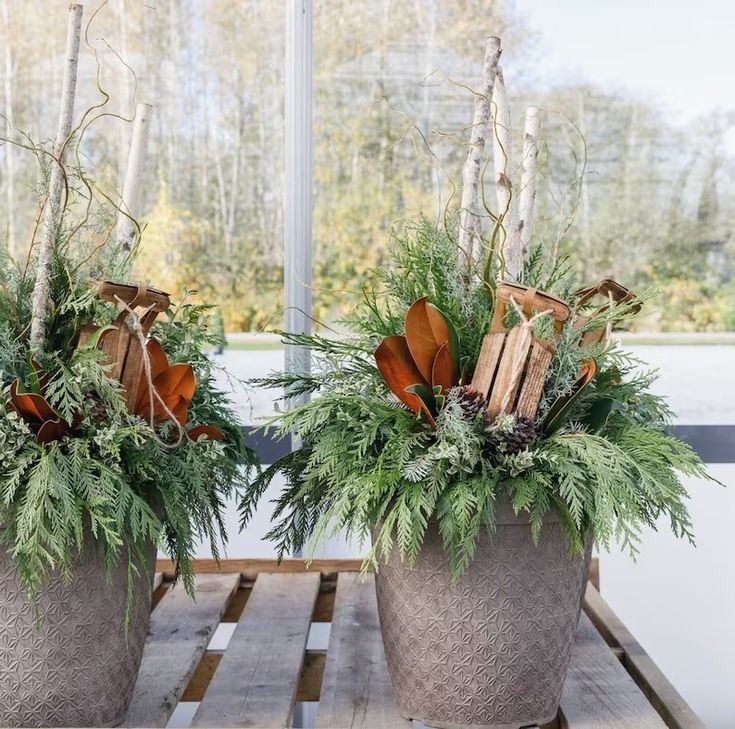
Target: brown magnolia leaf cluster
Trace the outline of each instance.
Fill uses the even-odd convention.
[[[160,341],[150,336],[145,341],[145,352],[142,351],[141,341],[126,323],[127,313],[139,305],[147,306],[145,314],[140,321],[145,336],[157,315],[169,307],[168,295],[155,289],[103,282],[98,289],[98,297],[111,302],[125,302],[127,309],[121,313],[114,325],[99,328],[87,327],[78,345],[94,347],[102,350],[113,377],[122,383],[129,411],[156,426],[172,419],[182,428],[189,439],[195,441],[202,437],[212,440],[225,440],[224,434],[214,426],[204,425],[187,428],[188,412],[196,390],[196,378],[190,363],[170,364]],[[78,414],[69,422],[53,409],[45,396],[45,375],[36,361],[31,359],[31,389],[27,392],[20,379],[11,383],[9,407],[21,417],[33,432],[38,443],[49,443],[72,434],[81,422],[82,416]]]
[[[26,392],[18,379],[11,383],[9,407],[21,417],[34,434],[37,442],[42,444],[61,439],[76,427],[79,421],[69,423],[53,409],[41,391],[35,392]]]
[[[382,341],[374,355],[378,369],[392,393],[411,410],[424,416],[432,428],[436,428],[436,416],[443,406],[447,391],[459,383],[461,372],[459,342],[456,332],[446,316],[424,297],[413,303],[405,316],[405,335],[389,336]]]
[[[144,368],[133,413],[146,420],[156,423],[162,423],[173,417],[180,426],[185,427],[188,417],[188,410],[196,390],[196,381],[192,366],[184,363],[170,364],[161,344],[156,338],[149,338],[146,346],[150,367],[150,374],[154,392],[150,389]],[[186,434],[193,441],[202,436],[215,440],[224,440],[224,434],[213,426],[202,425],[187,429]]]

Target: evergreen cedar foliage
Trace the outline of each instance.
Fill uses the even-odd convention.
[[[53,569],[69,578],[87,530],[91,529],[109,570],[123,559],[131,576],[145,568],[146,544],[155,543],[173,558],[189,592],[193,589],[191,558],[200,539],[209,538],[216,556],[218,542],[226,537],[222,516],[223,502],[246,476],[239,462],[253,463],[253,455],[242,448],[240,426],[224,394],[215,387],[212,364],[205,353],[220,338],[210,330],[211,308],[185,303],[175,307],[153,327],[152,334],[160,340],[171,362],[192,363],[197,387],[189,410],[188,423],[213,425],[226,435],[223,441],[184,438],[176,445],[178,429],[170,423],[156,426],[155,435],[149,423],[129,413],[122,396],[120,384],[109,376],[100,351],[90,346],[75,348],[84,325],[110,323],[117,314],[114,307],[96,300],[92,281],[107,278],[125,282],[129,266],[109,259],[99,248],[72,256],[69,242],[56,245],[51,281],[51,312],[47,321],[47,345],[38,362],[48,378],[43,393],[52,408],[75,427],[67,437],[39,445],[24,421],[10,408],[9,385],[17,378],[27,386],[33,375],[28,345],[33,264],[22,269],[5,255],[0,262],[0,384],[3,390],[0,411],[0,544],[13,555],[23,587],[36,596]]]
[[[288,485],[277,499],[270,536],[283,556],[341,530],[363,541],[376,529],[368,565],[395,548],[411,563],[417,557],[430,519],[437,521],[452,572],[457,578],[470,563],[481,529],[493,533],[495,504],[507,498],[518,513],[527,513],[535,541],[542,537],[544,514],[556,511],[573,553],[582,551],[588,536],[605,547],[614,539],[635,553],[642,526],[655,527],[660,516],[668,517],[675,535],[692,540],[691,526],[679,474],[706,477],[704,465],[689,447],[666,432],[671,413],[664,400],[648,391],[655,376],[614,344],[579,347],[580,333],[567,322],[547,377],[536,423],[508,415],[489,423],[483,415],[484,408],[467,388],[452,387],[432,429],[426,419],[403,406],[387,388],[372,355],[384,337],[403,334],[404,316],[413,302],[424,296],[443,313],[456,330],[468,382],[492,315],[494,287],[474,273],[469,280],[456,268],[457,252],[453,233],[422,220],[393,237],[389,264],[376,272],[381,289],[367,289],[361,304],[345,322],[353,334],[344,339],[284,335],[285,342],[309,346],[314,357],[312,371],[307,375],[276,374],[257,382],[265,387],[285,387],[290,394],[313,393],[311,401],[271,419],[281,433],[297,432],[301,446],[255,476],[241,504],[242,526],[247,523],[259,498],[277,474],[284,474]],[[528,260],[523,282],[569,301],[574,319],[573,292],[564,264],[545,265],[539,249]],[[554,402],[571,392],[584,362],[596,359],[596,374],[550,431],[545,417]],[[585,329],[621,323],[635,315],[640,299],[594,315]],[[542,318],[535,327],[540,336],[551,322]],[[511,326],[516,315],[510,309],[505,323]]]

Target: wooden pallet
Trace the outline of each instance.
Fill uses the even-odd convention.
[[[150,631],[126,726],[133,727],[359,727],[365,729],[408,729],[412,725],[398,715],[385,663],[372,574],[361,579],[359,560],[315,561],[308,571],[303,561],[229,560],[219,564],[204,559],[197,564],[198,601],[190,601],[181,586],[171,587],[171,564],[159,562]],[[557,722],[544,729],[650,729],[667,726],[673,729],[700,729],[704,726],[602,599],[590,581]],[[595,582],[595,564],[590,578]]]

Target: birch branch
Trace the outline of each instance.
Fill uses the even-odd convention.
[[[136,241],[138,229],[135,221],[140,212],[139,208],[141,181],[147,142],[150,115],[153,107],[145,102],[137,104],[130,149],[126,171],[120,208],[117,215],[116,230],[115,238],[125,251],[131,251]]]
[[[501,40],[492,36],[487,38],[480,92],[475,95],[474,118],[467,155],[462,174],[463,185],[460,212],[460,221],[458,263],[460,267],[470,267],[474,257],[480,248],[481,229],[480,206],[480,193],[482,161],[484,155],[489,122],[491,115],[490,110],[496,75],[496,71],[501,53]]]
[[[512,174],[512,133],[509,107],[502,70],[498,66],[493,96],[493,153],[496,193],[498,208],[498,224],[501,228],[501,247],[505,266],[500,268],[510,279],[517,279],[521,267],[520,246],[516,235],[518,226],[516,205],[511,178]]]
[[[520,241],[520,251],[521,261],[526,261],[530,245],[534,222],[534,213],[537,184],[538,158],[538,141],[540,129],[540,108],[532,106],[527,109],[525,119],[521,185],[519,196],[519,210],[517,234]]]
[[[49,306],[51,268],[53,251],[62,216],[61,202],[65,187],[64,160],[67,143],[71,134],[78,64],[83,6],[79,4],[72,4],[69,8],[69,17],[64,72],[57,130],[53,153],[53,158],[49,179],[48,194],[44,209],[43,227],[37,264],[36,278],[32,296],[32,310],[30,344],[31,350],[42,351],[46,340],[45,322]]]

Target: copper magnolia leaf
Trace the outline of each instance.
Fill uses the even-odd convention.
[[[43,396],[33,393],[25,393],[20,391],[20,382],[16,379],[11,385],[10,392],[11,400],[11,404],[15,411],[25,420],[30,423],[42,423],[48,420],[53,420],[59,417],[57,413],[53,410]]]
[[[181,396],[188,402],[192,401],[196,387],[196,382],[192,366],[189,364],[174,364],[154,378],[153,383],[157,391],[164,397],[175,394]]]
[[[164,395],[159,392],[157,397],[153,397],[152,411],[153,421],[163,421],[168,420],[172,414],[174,418],[181,426],[186,423],[190,401],[181,395],[175,392],[170,394]],[[145,402],[141,402],[135,413],[147,420],[151,420],[151,406],[150,399],[146,389],[146,398]]]
[[[172,408],[170,408],[176,420],[181,426],[185,425],[188,417],[188,408],[191,401],[180,395],[178,401]]]
[[[155,380],[161,374],[168,369],[169,365],[168,359],[162,346],[158,340],[152,338],[148,340],[146,347],[150,361],[151,371],[151,377]]]
[[[39,394],[20,392],[20,381],[16,380],[11,384],[10,393],[11,399],[10,406],[31,428],[36,434],[36,441],[40,444],[45,444],[61,438],[69,432],[71,426],[54,411],[43,396]],[[40,383],[40,378],[36,383]]]
[[[441,387],[441,394],[446,394],[446,392],[457,384],[457,372],[448,341],[440,347],[435,357],[432,367],[431,383],[434,388]]]
[[[415,384],[407,387],[406,392],[413,395],[417,398],[419,406],[417,412],[421,412],[434,430],[437,427],[434,415],[437,411],[437,405],[436,400],[432,392],[426,385],[420,384]]]
[[[134,413],[148,420],[153,419],[157,421],[166,420],[169,416],[169,410],[179,424],[184,425],[187,419],[188,409],[196,389],[196,382],[193,370],[190,364],[176,364],[169,366],[168,359],[159,341],[151,338],[147,343],[146,347],[150,362],[151,377],[157,397],[151,397],[145,370],[143,373]]]
[[[208,425],[199,425],[201,426],[196,426],[187,431],[187,435],[191,441],[196,441],[202,437],[211,440],[217,440],[221,441],[225,440],[225,434],[215,427]]]
[[[597,370],[595,359],[589,359],[583,363],[578,378],[575,382],[571,391],[568,395],[558,398],[552,405],[546,415],[543,422],[543,430],[546,436],[552,435],[563,425],[565,417],[581,393],[593,378]]]
[[[152,404],[145,369],[143,367],[134,413],[148,420],[151,418],[151,405],[153,408],[154,418],[160,419],[166,417],[164,410],[162,415],[157,415],[157,409],[162,407],[155,396]],[[166,371],[169,367],[168,359],[159,341],[155,339],[149,339],[146,345],[146,348],[150,364],[150,374],[155,386],[155,381],[157,377]]]
[[[154,399],[153,408],[153,420],[158,422],[168,420],[173,414],[173,418],[182,426],[186,423],[189,403],[185,398],[175,393],[169,396]],[[145,419],[150,419],[149,405],[141,411]]]
[[[456,344],[456,336],[443,313],[429,302],[425,296],[412,304],[406,315],[405,320],[406,339],[410,353],[419,371],[427,382],[431,380],[433,364],[438,351],[447,342],[453,355],[458,354]]]
[[[407,392],[407,388],[413,385],[422,385],[428,388],[428,381],[421,375],[412,358],[405,337],[396,335],[385,338],[375,352],[376,365],[391,392],[402,402],[415,412],[419,412],[422,408],[421,401],[416,394]]]
[[[48,420],[41,425],[36,435],[36,441],[40,444],[46,444],[56,440],[59,440],[69,432],[69,426],[67,422],[60,418],[52,420]]]
[[[151,406],[150,397],[143,407],[142,411],[146,419],[150,419],[151,407],[152,407],[153,419],[157,421],[165,420],[169,418],[169,410],[173,415],[173,411],[179,406],[183,399],[177,394],[171,394],[164,396],[159,391],[155,397]]]

